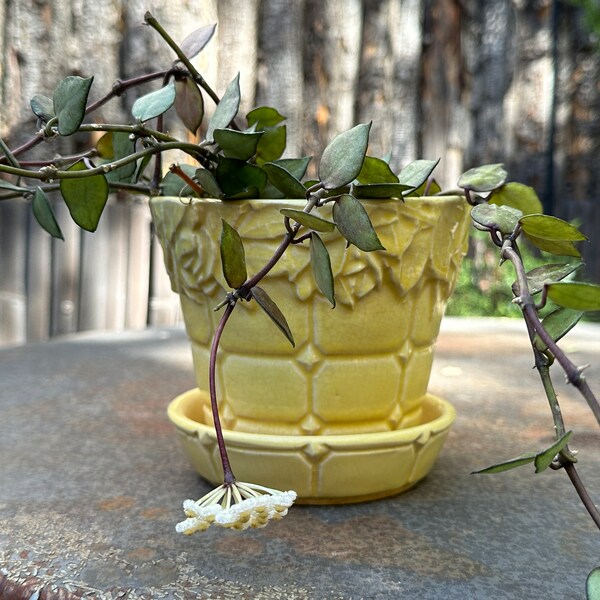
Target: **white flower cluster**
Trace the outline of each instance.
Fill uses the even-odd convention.
[[[260,528],[266,526],[270,520],[278,520],[284,517],[295,500],[297,495],[294,491],[283,492],[255,484],[235,482],[231,484],[223,484],[197,501],[187,500],[183,503],[184,512],[188,518],[176,525],[176,532],[188,535],[208,529],[212,524],[237,530],[243,530],[249,528]]]

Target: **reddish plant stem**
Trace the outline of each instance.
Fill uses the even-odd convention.
[[[566,472],[579,496],[584,506],[590,515],[597,527],[600,529],[600,512],[594,503],[587,490],[582,482],[574,464],[569,461],[564,461],[563,466]]]

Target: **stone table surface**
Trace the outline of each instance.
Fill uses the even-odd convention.
[[[458,417],[435,468],[423,482],[404,494],[376,502],[339,506],[295,506],[284,520],[260,530],[237,533],[215,528],[188,538],[175,533],[174,524],[183,518],[181,500],[203,496],[210,488],[189,466],[164,411],[170,399],[194,386],[189,346],[181,328],[114,334],[87,334],[0,351],[0,599],[142,598],[347,600],[409,598],[555,600],[583,599],[586,574],[600,564],[600,537],[563,472],[548,471],[534,476],[532,465],[498,475],[471,475],[470,471],[531,450],[540,450],[552,442],[552,420],[536,375],[522,322],[487,319],[445,319],[438,343],[429,392],[445,397],[457,407]],[[579,469],[597,504],[600,497],[600,431],[585,403],[558,373],[558,390],[567,427],[575,431],[571,447],[579,450]],[[564,339],[564,347],[578,364],[593,364],[586,373],[593,388],[600,390],[600,325],[581,324]]]

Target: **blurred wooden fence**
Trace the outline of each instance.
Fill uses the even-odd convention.
[[[19,0],[0,0],[0,135],[13,145],[28,138],[34,130],[27,103],[34,93],[50,94],[59,80],[68,74],[95,75],[92,97],[99,97],[118,79],[164,67],[173,59],[153,31],[140,25],[148,8],[178,40],[205,23],[219,22],[216,38],[197,61],[206,78],[220,94],[240,70],[244,110],[261,103],[275,106],[288,117],[289,154],[318,154],[335,133],[358,123],[373,120],[372,153],[392,153],[392,165],[397,168],[416,157],[443,157],[437,176],[450,187],[463,169],[485,162],[506,162],[511,177],[535,186],[549,212],[568,219],[579,218],[591,234],[600,231],[600,58],[577,10],[566,1],[546,0],[217,0],[169,3],[156,0]],[[64,209],[57,207],[66,242],[54,242],[34,224],[29,206],[14,201],[0,201],[0,344],[18,343],[86,329],[140,328],[149,323],[168,324],[178,319],[177,301],[169,290],[156,244],[152,238],[147,208],[139,200],[113,200],[96,235],[83,234],[70,225]],[[136,95],[131,93],[104,107],[95,117],[99,120],[126,119]],[[589,276],[600,281],[599,236],[585,249]],[[85,139],[54,150],[64,153],[85,147]]]

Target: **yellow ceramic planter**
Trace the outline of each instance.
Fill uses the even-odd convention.
[[[261,285],[285,313],[297,345],[294,349],[254,303],[239,302],[223,336],[218,364],[217,383],[223,426],[231,433],[250,435],[316,437],[387,433],[425,425],[432,413],[424,409],[435,340],[446,303],[454,285],[466,247],[469,206],[459,197],[394,200],[372,200],[364,203],[386,251],[366,253],[349,247],[338,233],[321,235],[330,252],[338,306],[333,310],[317,290],[311,273],[309,250],[305,244],[292,246]],[[156,198],[151,201],[152,214],[174,290],[179,293],[186,327],[191,340],[198,388],[207,390],[209,347],[219,314],[212,310],[229,291],[221,273],[219,242],[222,218],[238,230],[244,242],[249,275],[265,264],[282,238],[283,226],[279,210],[284,207],[303,208],[304,200],[221,201],[205,199],[186,204],[175,198]],[[198,423],[212,423],[208,404],[199,401],[195,414]],[[313,501],[326,488],[316,486],[306,492]],[[372,494],[361,490],[357,497],[390,493],[380,489]],[[199,471],[211,480],[209,466]],[[320,216],[330,218],[329,210],[321,209]],[[273,484],[266,474],[260,483]]]

